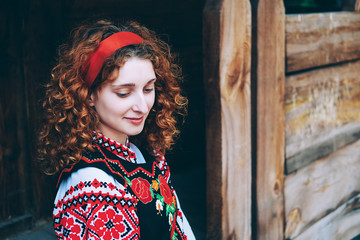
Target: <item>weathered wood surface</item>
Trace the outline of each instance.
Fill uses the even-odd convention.
[[[360,12],[360,0],[356,0],[354,10],[358,12],[359,10]]]
[[[209,177],[207,182],[208,196],[208,226],[207,239],[251,239],[251,121],[250,88],[250,44],[251,27],[250,4],[248,0],[212,0],[207,2],[204,11],[204,73],[207,98],[207,173]]]
[[[222,132],[221,137],[222,141],[221,145],[222,153],[222,168],[223,196],[226,201],[223,205],[223,239],[251,239],[251,120],[250,70],[251,64],[251,17],[250,4],[248,0],[225,0],[223,3],[223,9],[221,15],[222,34],[220,40],[220,77],[221,113],[222,120],[221,123]]]
[[[286,62],[287,66],[286,71],[290,72],[322,66],[360,58],[360,13],[356,12],[334,12],[330,13],[308,14],[286,15]]]
[[[10,1],[8,4],[1,4],[0,13],[0,48],[0,85],[0,170],[0,238],[10,233],[16,228],[9,230],[8,226],[19,217],[26,216],[27,221],[32,218],[28,214],[32,206],[30,200],[32,185],[28,183],[31,179],[29,169],[31,165],[29,159],[30,144],[28,140],[27,103],[27,86],[24,78],[22,64],[22,42],[24,42],[22,29],[23,19],[18,17],[19,11]],[[18,222],[19,229],[24,228],[29,226],[31,221],[26,223],[22,222]]]
[[[339,219],[339,213],[334,213],[337,217],[328,217],[335,220],[323,220],[332,212],[337,209],[342,215],[356,209],[348,209],[355,206],[349,203],[345,206],[346,213],[341,206],[354,196],[360,192],[360,176],[359,172],[360,166],[360,140],[359,140],[341,149],[325,158],[321,159],[302,169],[286,177],[285,182],[285,195],[286,199],[285,203],[286,217],[286,237],[294,238],[295,237],[309,228],[319,229],[320,227],[312,226],[317,222],[328,221],[335,226],[334,221]],[[357,222],[360,222],[359,215],[357,213]],[[355,202],[359,208],[358,198]],[[305,237],[300,239],[314,239]],[[356,230],[360,233],[360,227]],[[318,238],[321,239],[332,239],[330,238]],[[339,240],[345,238],[335,238]]]
[[[310,240],[308,239],[317,240],[345,240],[349,240],[359,235],[360,231],[359,227],[360,225],[360,213],[359,209],[360,205],[360,195],[358,194],[332,212],[322,219],[315,223],[298,236],[294,238],[290,238],[288,239],[301,240]]]
[[[257,20],[257,111],[257,177],[256,182],[257,212],[257,239],[283,239],[284,202],[283,193],[284,161],[284,146],[285,124],[284,93],[285,69],[284,57],[285,53],[285,17],[283,1],[279,0],[259,0],[256,14]]]
[[[325,156],[339,148],[359,138],[360,130],[360,61],[356,61],[339,65],[334,67],[314,70],[299,74],[288,76],[285,83],[286,89],[285,97],[286,111],[286,157],[287,173],[290,173],[300,168],[321,157]]]
[[[286,160],[286,174],[289,174],[305,166],[318,159],[326,156],[330,154],[340,148],[355,141],[360,138],[360,123],[350,123],[343,126],[341,126],[335,129],[329,129],[329,131],[323,134],[327,136],[319,136],[319,141],[299,152],[295,155],[287,159]]]

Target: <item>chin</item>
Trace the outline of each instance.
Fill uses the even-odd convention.
[[[142,129],[132,131],[127,133],[128,136],[135,136],[140,134],[143,130],[143,128],[140,128]]]

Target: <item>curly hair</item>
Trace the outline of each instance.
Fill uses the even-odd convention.
[[[93,142],[92,137],[97,128],[99,121],[99,116],[89,103],[89,96],[99,90],[106,83],[113,80],[109,77],[113,71],[122,67],[129,58],[136,57],[152,61],[157,80],[155,86],[155,103],[149,114],[142,132],[131,139],[134,143],[139,144],[150,152],[154,149],[164,152],[170,149],[179,133],[177,123],[178,118],[186,115],[187,99],[181,93],[180,83],[182,79],[181,69],[175,62],[175,56],[171,53],[169,45],[160,39],[154,32],[135,22],[130,22],[123,25],[116,26],[110,21],[101,20],[91,24],[85,24],[75,29],[72,33],[69,42],[60,46],[58,52],[58,64],[51,70],[51,79],[46,88],[45,97],[42,104],[44,111],[42,128],[39,134],[38,160],[45,174],[54,174],[65,168],[78,162],[81,158],[84,151],[93,151]],[[129,31],[141,36],[144,40],[141,44],[127,46],[117,50],[105,61],[101,70],[91,87],[86,84],[82,75],[82,67],[90,54],[98,47],[100,42],[113,34],[122,31]]]

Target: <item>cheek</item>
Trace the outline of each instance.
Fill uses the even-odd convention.
[[[153,107],[155,100],[155,93],[152,93],[154,94],[150,94],[152,95],[148,97],[147,102],[147,103],[149,110]]]
[[[118,102],[114,102],[111,104],[112,112],[118,115],[122,115],[126,113],[131,110],[132,106],[131,101],[116,101]]]
[[[107,101],[104,101],[99,104],[98,105],[96,109],[98,113],[103,115],[103,117],[105,117],[111,115],[121,115],[125,113],[129,110],[130,107],[127,101],[122,101],[121,99],[117,98],[113,98],[111,99],[107,99]]]

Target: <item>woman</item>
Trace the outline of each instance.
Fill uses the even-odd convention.
[[[53,215],[55,232],[60,239],[195,239],[188,222],[182,211],[176,194],[171,184],[169,168],[163,154],[171,148],[179,131],[176,127],[176,119],[186,113],[187,99],[180,94],[179,80],[181,76],[179,67],[174,63],[168,45],[162,41],[151,31],[133,22],[123,26],[117,26],[107,21],[99,21],[93,24],[81,26],[74,31],[70,42],[60,47],[58,63],[52,71],[52,78],[48,86],[43,106],[46,111],[46,119],[40,135],[40,162],[48,174],[60,173],[58,188]]]

